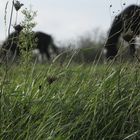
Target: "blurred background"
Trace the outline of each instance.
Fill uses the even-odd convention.
[[[140,5],[140,0],[83,0],[20,0],[20,2],[24,4],[22,11],[25,7],[30,8],[34,11],[37,11],[37,15],[34,20],[37,24],[33,31],[42,31],[52,35],[57,46],[60,46],[60,50],[65,50],[65,48],[69,49],[70,51],[74,49],[81,48],[76,52],[80,58],[75,60],[80,61],[93,61],[93,58],[97,57],[97,54],[100,54],[107,36],[107,33],[114,17],[122,10],[126,7],[131,4],[135,4]],[[12,0],[6,1],[7,0],[0,0],[0,32],[1,30],[0,39],[0,43],[8,36],[6,31],[8,27],[8,23],[10,19],[10,13]],[[18,24],[22,19],[22,14],[19,13],[18,18]],[[5,9],[7,1],[8,3],[7,7]],[[6,18],[6,25],[4,18]],[[4,16],[6,12],[6,17]]]

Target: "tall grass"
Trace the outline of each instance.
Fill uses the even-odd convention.
[[[50,66],[42,65],[33,65],[28,69],[22,69],[22,66],[13,66],[9,72],[7,78],[1,86],[1,98],[0,102],[1,106],[1,126],[0,139],[3,140],[43,140],[109,140],[114,140],[123,139],[136,140],[140,138],[140,73],[138,64],[134,64],[104,65],[99,66],[95,65],[90,66],[88,65],[71,65],[70,67],[55,65]],[[1,74],[1,82],[3,78],[3,68],[1,66],[0,76]]]
[[[7,63],[0,66],[0,103],[1,107],[0,114],[0,139],[3,140],[136,140],[140,139],[140,72],[139,64],[135,63],[129,64],[130,63],[121,64],[123,63],[102,65],[92,64],[80,64],[82,65],[71,64],[71,58],[67,64],[53,63],[50,65],[33,64],[35,63],[30,62],[30,56],[27,60],[28,53],[23,52],[23,59],[18,65],[14,63],[10,65]],[[22,24],[26,25],[25,31],[30,32],[36,23],[32,22],[34,15],[30,16],[30,12],[26,9],[23,13],[25,16],[25,20]],[[21,39],[23,46],[27,47],[26,43],[30,40],[26,40],[23,35]],[[11,19],[12,17],[12,10],[11,12]],[[10,25],[9,30],[10,32]]]

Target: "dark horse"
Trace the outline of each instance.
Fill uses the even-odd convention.
[[[41,54],[41,55],[45,54],[49,61],[51,58],[51,56],[49,50],[50,45],[51,47],[51,48],[55,54],[58,54],[58,49],[54,43],[52,36],[42,32],[35,32],[34,35],[34,37],[36,40],[37,47],[36,47],[39,51]]]
[[[45,54],[48,60],[52,59],[51,58],[50,52],[49,51],[49,47],[51,47],[51,48],[54,52],[54,53],[58,54],[58,49],[54,43],[52,36],[42,32],[33,32],[33,41],[35,42],[36,46],[37,47],[33,49],[38,49],[41,55],[43,56]],[[16,54],[18,56],[21,54],[19,44],[19,37],[21,32],[23,28],[21,25],[18,25],[14,27],[15,31],[8,36],[8,37],[4,42],[2,46],[2,49],[4,53],[5,56],[7,52],[11,52],[12,54]]]
[[[14,27],[15,31],[11,33],[3,43],[1,49],[2,54],[3,52],[4,58],[7,54],[8,56],[10,51],[12,54],[12,55],[16,53],[17,54],[21,53],[19,51],[19,49],[18,44],[20,32],[22,31],[23,27],[19,25],[18,25]]]
[[[108,59],[112,59],[116,56],[118,51],[117,44],[119,40],[119,38],[122,34],[123,39],[129,43],[130,47],[130,53],[133,57],[135,54],[136,49],[135,46],[135,39],[140,33],[140,6],[136,5],[130,5],[130,6],[126,8],[118,15],[115,18],[110,29],[107,40],[105,45],[106,53],[106,58]]]

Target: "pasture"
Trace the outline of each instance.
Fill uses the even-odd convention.
[[[59,50],[63,50],[59,52],[53,42],[53,38],[45,33],[39,32],[35,32],[35,34],[31,34],[36,23],[33,20],[37,12],[33,12],[27,9],[23,10],[22,13],[25,17],[22,24],[25,28],[22,35],[17,28],[11,34],[10,29],[12,24],[13,10],[12,8],[8,32],[8,36],[1,48],[0,63],[0,103],[1,107],[0,116],[0,140],[139,140],[140,138],[140,63],[139,58],[133,55],[133,59],[129,58],[127,51],[119,49],[118,57],[114,52],[114,48],[106,47],[107,51],[106,57],[111,59],[115,57],[115,59],[108,61],[105,65],[103,60],[105,60],[103,52],[104,40],[99,41],[88,38],[83,39],[80,41],[81,47],[78,46],[71,48],[71,42],[68,48],[60,46]],[[37,47],[41,57],[43,57],[44,53],[49,60],[42,63],[38,63],[37,58],[33,58],[32,50],[37,49]],[[14,7],[17,13],[23,4],[13,0],[12,7]],[[52,45],[54,51],[57,55],[54,59],[49,52],[49,46]],[[115,48],[116,51],[120,34],[116,37]],[[14,22],[17,23],[17,16]],[[117,33],[115,29],[112,33]],[[105,46],[110,46],[110,42]],[[122,23],[122,19],[120,15],[120,20]],[[118,46],[123,46],[123,44],[119,44]],[[121,24],[121,28],[125,28]],[[111,45],[114,44],[111,40]],[[111,27],[114,29],[115,25]],[[23,27],[21,26],[14,26],[17,27]],[[137,23],[139,25],[139,19]]]
[[[117,62],[113,64],[113,62],[106,64],[71,64],[68,62],[62,65],[58,63],[51,63],[50,65],[34,64],[33,63],[24,65],[1,65],[0,70],[0,89],[1,93],[0,95],[1,113],[0,122],[1,126],[0,137],[1,140],[136,140],[140,139],[140,68],[138,62],[130,63],[121,63]]]

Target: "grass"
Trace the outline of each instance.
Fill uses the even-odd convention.
[[[11,66],[5,77],[4,66],[1,66],[0,73],[1,83],[0,87],[1,93],[1,98],[0,102],[1,106],[0,119],[1,128],[0,135],[0,140],[136,140],[140,139],[140,75],[139,64],[127,64],[101,65],[83,65],[85,64],[78,65],[74,64],[69,66],[60,66],[59,64],[43,65],[31,65],[27,67],[21,66]]]

